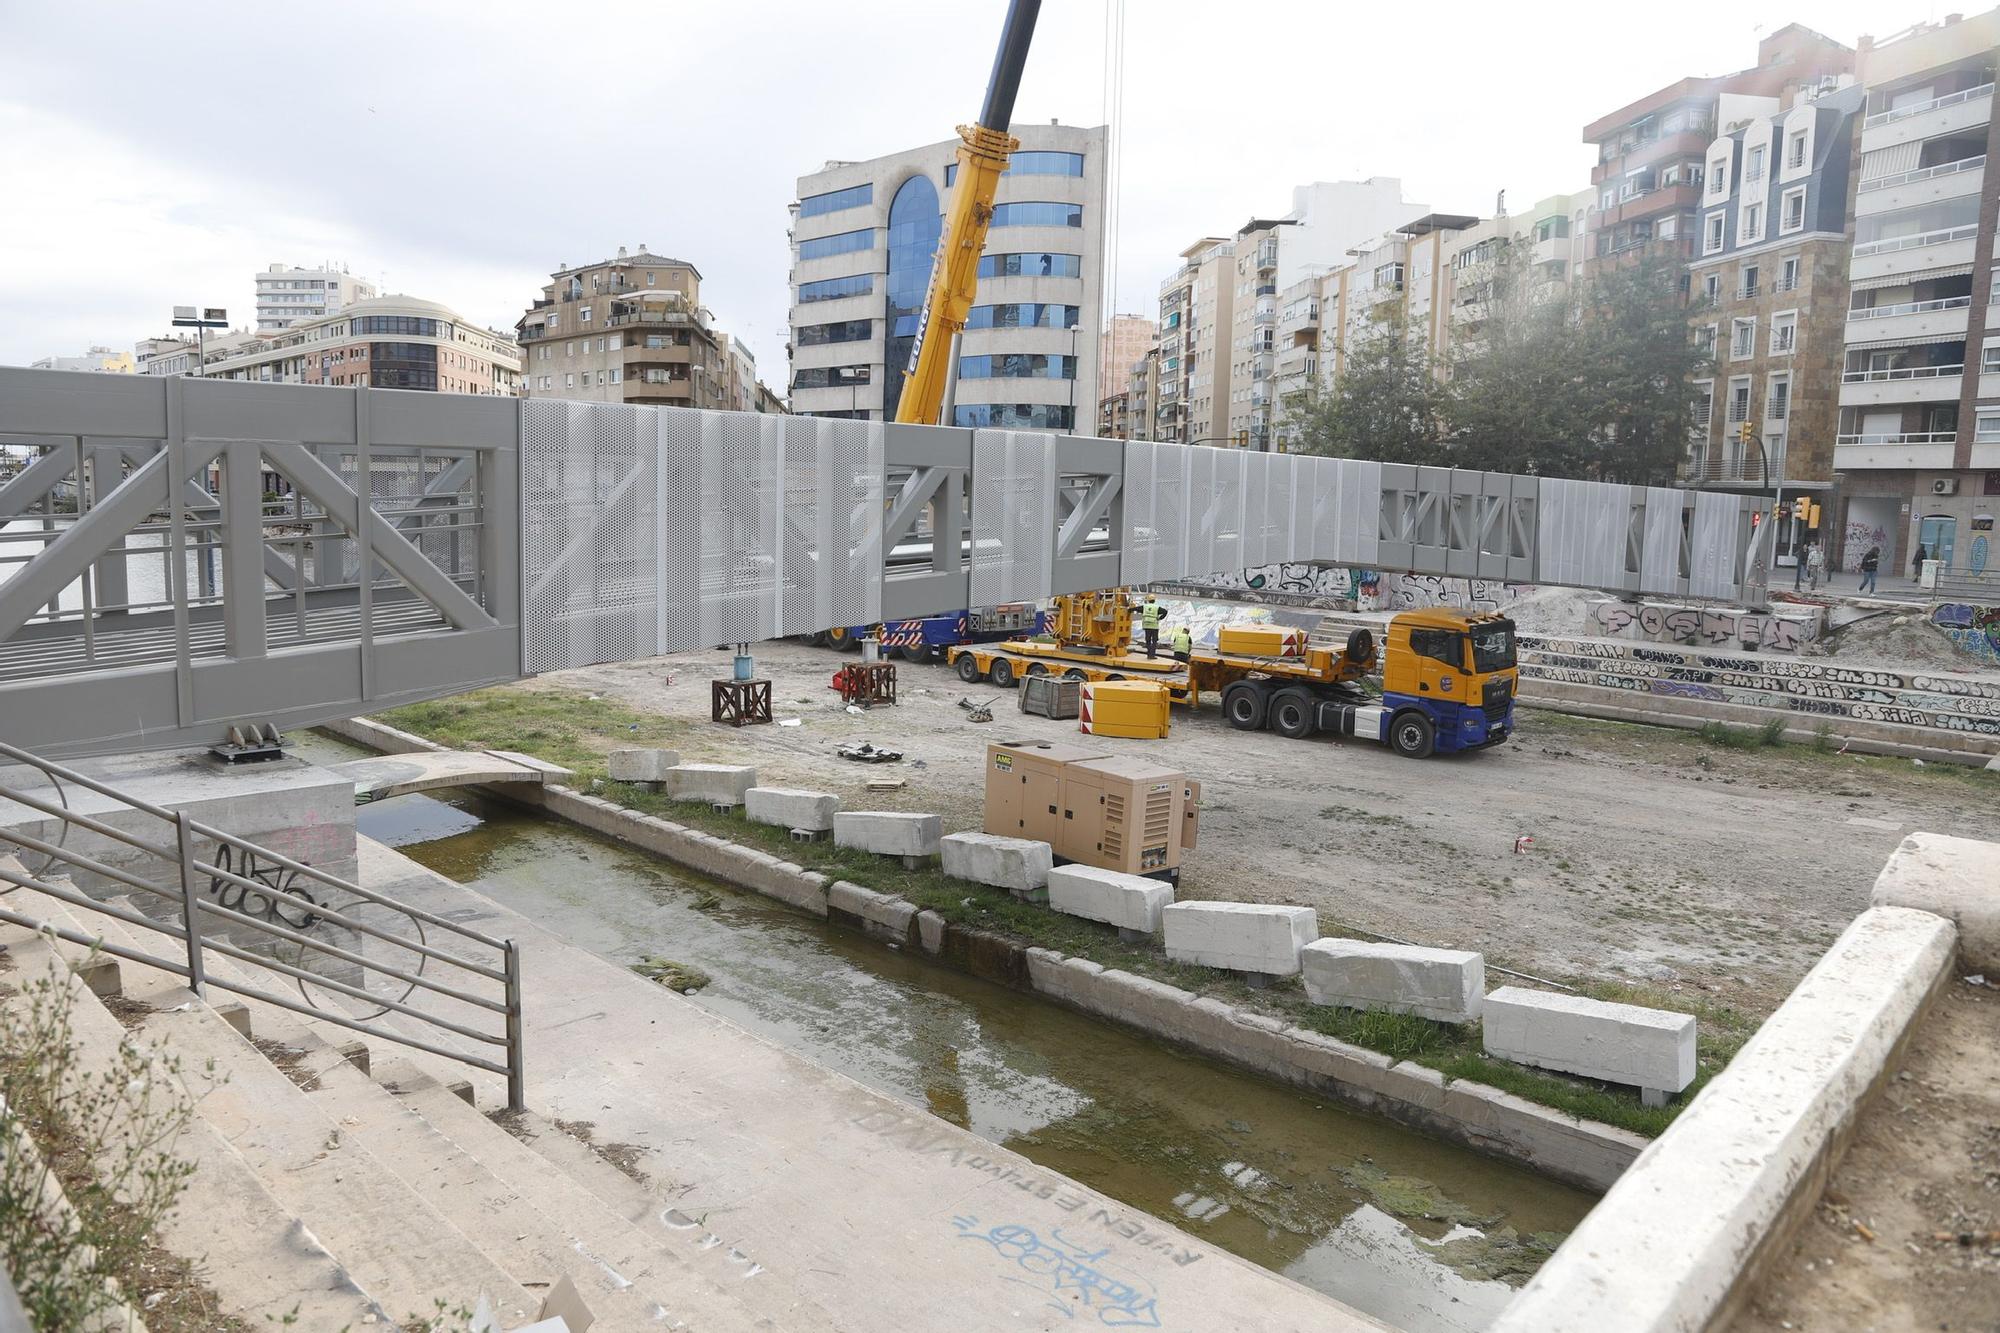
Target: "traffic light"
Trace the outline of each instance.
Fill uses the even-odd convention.
[[[1738,441],[1747,447],[1753,440],[1753,427],[1749,421],[1743,421],[1738,428]]]
[[[1811,507],[1810,501],[1806,496],[1796,497],[1793,503],[1793,516],[1796,521],[1803,522],[1808,519]]]
[[[1821,516],[1821,506],[1815,503],[1810,506],[1808,518],[1808,526],[1816,531],[1820,526]]]

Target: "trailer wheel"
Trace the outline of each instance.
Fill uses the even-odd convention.
[[[957,674],[961,680],[968,684],[978,684],[984,677],[984,673],[981,669],[976,654],[968,651],[960,654],[956,660],[955,667]]]
[[[825,645],[838,651],[858,651],[860,647],[860,638],[847,627],[840,627],[826,630]]]
[[[990,674],[992,684],[998,688],[1009,689],[1015,685],[1015,670],[1011,659],[1004,657],[995,657]]]
[[[891,646],[882,648],[882,655],[885,660],[897,661],[904,660],[906,656],[906,650],[900,646]]]
[[[1032,662],[1025,667],[1025,674],[1029,677],[1036,677],[1046,675],[1048,671],[1047,665],[1040,662]]]
[[[1270,729],[1288,738],[1301,739],[1311,735],[1315,728],[1316,701],[1309,692],[1300,688],[1289,688],[1279,692],[1271,698],[1268,710],[1268,725]]]
[[[1063,680],[1084,681],[1088,679],[1088,673],[1078,667],[1071,667],[1063,672]]]
[[[1231,684],[1223,693],[1222,706],[1225,716],[1233,727],[1242,730],[1261,730],[1264,726],[1269,698],[1267,691],[1261,686],[1252,682],[1241,681]]]
[[[1427,758],[1433,753],[1435,740],[1433,727],[1429,719],[1419,712],[1412,710],[1398,715],[1391,720],[1389,736],[1391,748],[1397,753],[1406,757],[1418,759]]]
[[[824,631],[819,631],[804,636],[804,641],[808,646],[823,647],[827,646],[828,640],[828,634]]]

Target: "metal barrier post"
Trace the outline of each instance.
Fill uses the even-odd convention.
[[[525,1072],[520,958],[519,945],[508,939],[504,952],[507,1056],[507,1109],[517,1113],[525,1110]]]
[[[180,809],[175,815],[184,915],[189,986],[196,996],[206,999],[205,977],[202,954],[200,917],[196,891],[194,839],[188,813]]]

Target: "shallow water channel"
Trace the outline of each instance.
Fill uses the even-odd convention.
[[[578,946],[629,965],[650,954],[698,968],[712,979],[694,999],[744,1028],[1163,1219],[1226,1249],[1414,1333],[1484,1328],[1536,1264],[1595,1200],[1588,1194],[1102,1022],[901,952],[567,825],[461,792],[444,797],[408,796],[358,810],[359,831],[522,912]],[[295,747],[305,758],[334,761],[366,752],[315,736]]]

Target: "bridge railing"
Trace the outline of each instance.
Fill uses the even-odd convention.
[[[510,1109],[523,1110],[525,1081],[519,947],[321,871],[179,812],[158,806],[57,763],[0,741],[0,761],[21,765],[31,781],[0,781],[0,800],[33,813],[0,826],[0,838],[21,849],[11,863],[0,858],[0,884],[26,888],[87,912],[112,917],[139,933],[179,942],[172,954],[156,954],[46,921],[0,895],[0,919],[182,977],[199,996],[213,987],[505,1077]],[[278,978],[276,989],[213,973],[211,954],[229,958],[256,976]],[[78,887],[78,877],[134,904],[131,909],[91,896]],[[461,1022],[440,1014],[444,1006],[464,1016]],[[81,811],[84,792],[100,798]]]

